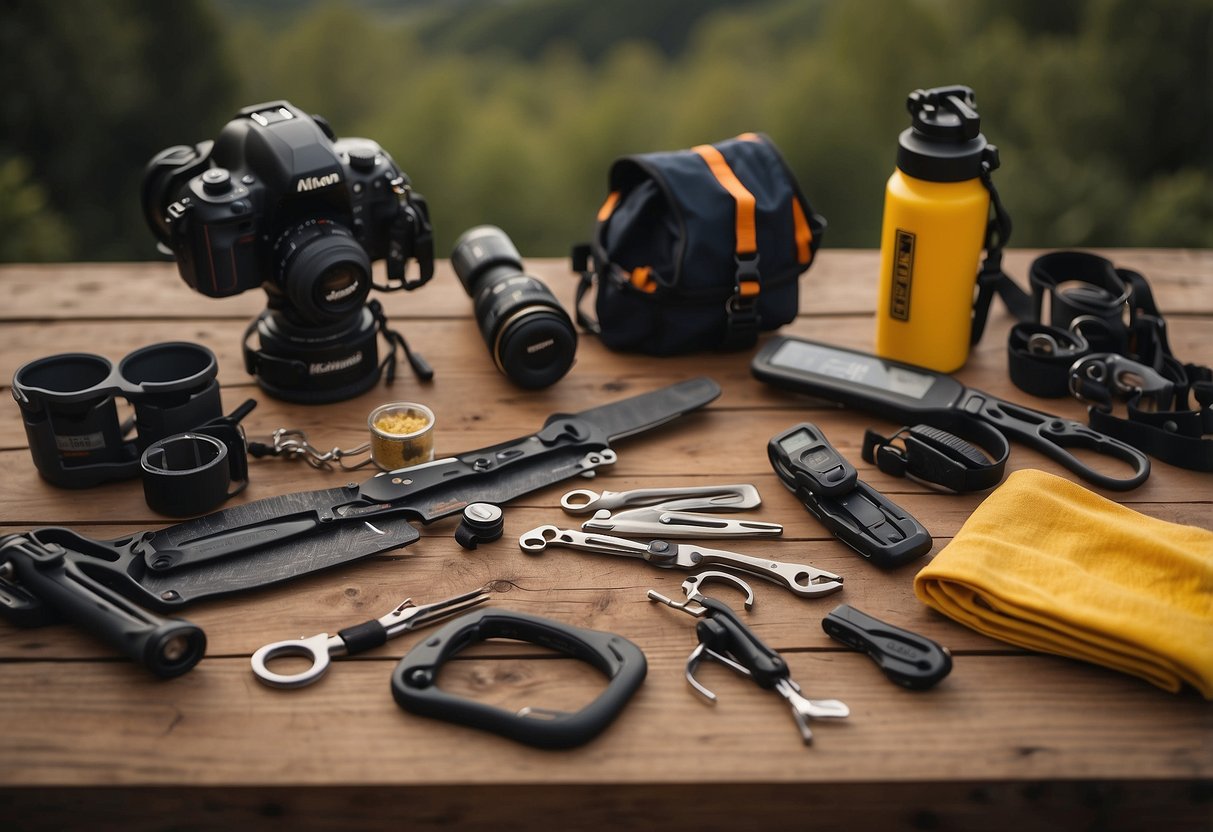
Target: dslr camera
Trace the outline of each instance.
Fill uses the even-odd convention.
[[[145,218],[162,251],[175,257],[182,279],[195,290],[210,297],[225,297],[260,287],[267,293],[267,309],[250,324],[244,343],[245,366],[268,394],[290,401],[316,403],[344,400],[373,387],[385,365],[392,378],[397,345],[403,348],[419,377],[429,378],[429,368],[388,325],[379,302],[367,300],[372,287],[384,291],[413,290],[432,278],[434,262],[432,231],[425,199],[412,190],[409,178],[382,147],[368,138],[338,138],[324,119],[304,113],[284,100],[244,107],[213,141],[165,148],[148,163],[141,193]],[[373,283],[372,261],[385,260],[387,283]],[[376,335],[382,331],[391,348],[386,361],[379,363]],[[406,277],[410,259],[418,263],[417,278]],[[248,345],[255,330],[260,348]]]

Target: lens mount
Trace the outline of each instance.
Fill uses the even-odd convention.
[[[365,250],[345,227],[324,219],[304,222],[280,236],[276,248],[277,259],[276,282],[301,320],[319,323],[331,322],[351,317],[364,305],[371,287],[371,263]]]

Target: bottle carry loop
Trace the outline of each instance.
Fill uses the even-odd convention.
[[[987,228],[984,246],[985,256],[977,277],[977,292],[974,302],[970,346],[976,346],[983,334],[994,295],[1001,297],[1007,308],[1018,321],[1029,321],[1032,315],[1031,302],[1027,294],[1007,275],[1002,266],[1003,251],[1010,237],[1012,226],[1011,219],[1002,202],[991,175],[992,171],[998,167],[997,149],[992,146],[987,146],[987,158],[982,163],[981,183],[989,190],[992,213]]]
[[[973,302],[973,330],[969,338],[969,346],[976,346],[985,331],[986,319],[990,317],[990,305],[993,301],[993,296],[998,295],[1016,320],[1031,320],[1032,310],[1031,301],[1026,292],[1017,285],[1002,268],[1002,251],[1010,238],[1010,218],[990,174],[998,165],[998,150],[992,146],[988,148],[991,158],[981,162],[981,182],[990,193],[990,205],[993,212],[986,230],[985,249],[986,255],[978,274],[978,292]]]
[[[1042,397],[1061,397],[1068,393],[1089,404],[1090,427],[1136,447],[1165,462],[1194,471],[1213,471],[1213,368],[1180,362],[1170,350],[1165,322],[1144,276],[1130,269],[1118,269],[1107,259],[1083,252],[1063,251],[1043,255],[1033,262],[1029,275],[1032,288],[1033,317],[1013,327],[1008,340],[1008,362],[1012,381],[1023,391]],[[1113,411],[1117,399],[1126,402],[1126,417],[1117,416]],[[1050,323],[1043,323],[1047,298]]]

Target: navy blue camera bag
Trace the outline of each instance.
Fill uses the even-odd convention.
[[[764,135],[748,133],[729,140],[685,150],[622,157],[614,162],[609,173],[609,194],[598,214],[593,243],[573,248],[573,268],[583,276],[577,294],[577,321],[614,350],[669,355],[715,349],[730,350],[752,348],[760,331],[770,331],[792,321],[798,313],[798,278],[811,264],[827,223],[815,214],[775,145]],[[596,281],[596,322],[583,312],[580,301]]]

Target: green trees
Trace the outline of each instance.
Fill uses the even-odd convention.
[[[232,107],[232,77],[223,57],[218,25],[209,8],[199,3],[146,0],[111,0],[105,3],[8,0],[0,28],[0,76],[6,80],[0,95],[0,163],[7,202],[14,179],[24,183],[25,203],[43,201],[43,210],[4,211],[0,216],[18,225],[5,227],[1,255],[6,259],[106,259],[151,257],[155,249],[142,220],[138,197],[142,168],[151,155],[168,144],[197,141]],[[49,237],[59,237],[57,246],[40,242]]]
[[[904,98],[913,87],[965,82],[976,89],[986,134],[1003,152],[998,184],[1015,221],[1015,246],[1126,245],[1213,246],[1213,6],[1208,0],[1085,0],[1059,4],[1043,0],[974,4],[944,0],[748,0],[629,0],[606,4],[585,0],[544,0],[314,4],[292,14],[274,3],[35,2],[17,0],[0,27],[0,52],[7,77],[22,79],[1,92],[0,187],[21,197],[0,218],[32,231],[7,237],[0,258],[149,257],[153,247],[138,212],[138,185],[145,160],[164,146],[211,138],[237,106],[278,97],[327,116],[340,135],[370,135],[389,149],[430,200],[442,253],[463,229],[483,221],[502,225],[528,256],[559,255],[588,234],[613,157],[716,140],[746,130],[766,131],[780,146],[816,208],[831,221],[827,246],[876,246],[885,180],[892,169],[897,134],[907,123]],[[59,250],[34,240],[63,237]]]

